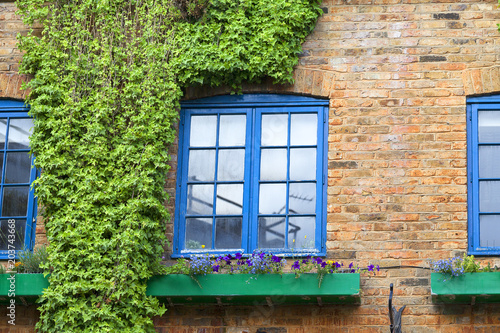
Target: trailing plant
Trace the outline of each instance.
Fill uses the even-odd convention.
[[[48,254],[46,246],[43,245],[31,251],[26,249],[18,253],[19,258],[15,265],[14,270],[18,273],[42,273],[46,270],[43,267],[47,266],[48,260]]]
[[[433,261],[431,259],[431,269],[435,272],[449,275],[452,277],[463,275],[464,273],[487,272],[493,271],[489,263],[483,267],[476,261],[473,255],[468,256],[467,254],[464,254],[463,257],[456,257],[452,258]]]
[[[36,165],[43,172],[34,185],[43,210],[49,243],[48,252],[51,271],[50,287],[43,293],[40,320],[37,324],[39,332],[154,332],[152,317],[165,311],[155,298],[146,296],[146,281],[158,268],[165,244],[165,228],[169,215],[164,205],[167,198],[164,188],[169,159],[168,148],[176,136],[175,126],[183,87],[195,83],[214,85],[224,83],[236,85],[246,81],[256,81],[265,76],[271,76],[278,82],[290,82],[300,47],[321,12],[318,1],[300,0],[59,0],[48,2],[41,0],[17,0],[26,25],[40,24],[44,27],[41,35],[30,33],[20,39],[24,55],[20,71],[34,76],[26,86],[30,91],[28,99],[34,119],[34,130],[30,139]],[[47,262],[42,268],[50,268]]]

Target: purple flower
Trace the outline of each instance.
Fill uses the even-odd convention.
[[[377,272],[378,271],[380,270],[380,266],[378,264],[376,267]]]
[[[308,259],[306,258],[302,260],[303,265],[304,264],[307,264],[308,263]]]
[[[237,259],[238,260],[242,258],[242,253],[239,253],[239,252],[235,254],[235,259]]]
[[[313,263],[317,264],[321,264],[322,263],[322,259],[318,257],[316,257],[313,259]]]
[[[273,255],[272,258],[273,262],[278,263],[282,262],[281,261],[281,258]]]
[[[260,258],[260,259],[264,259],[265,253],[262,252],[259,254]]]
[[[349,269],[352,269],[353,265],[353,262],[351,262],[349,266]]]
[[[219,265],[214,265],[212,268],[214,272],[218,272],[219,270]]]
[[[296,269],[296,270],[300,269],[300,266],[299,261],[295,261],[293,265],[292,264],[292,269]]]
[[[374,268],[374,265],[370,264],[372,265],[368,265],[367,267],[368,271],[373,272]]]
[[[330,272],[331,273],[335,272],[331,269]]]
[[[336,262],[335,261],[335,265],[338,269],[339,268],[343,266],[343,264],[341,265],[340,263]]]
[[[328,265],[327,264],[326,262],[322,262],[321,265],[322,268],[324,268]]]
[[[249,266],[253,266],[253,264],[250,260],[246,260],[246,264]]]

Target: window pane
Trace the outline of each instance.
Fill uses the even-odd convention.
[[[286,222],[285,217],[259,217],[258,234],[258,248],[284,248],[285,244],[285,234]]]
[[[7,183],[29,183],[30,178],[31,164],[31,159],[30,155],[26,152],[18,152],[14,153],[10,151],[7,155],[5,181]]]
[[[261,146],[283,146],[287,145],[288,131],[288,114],[280,114],[274,115],[262,115],[262,123]]]
[[[500,178],[500,146],[479,146],[479,177],[484,178]]]
[[[500,142],[500,111],[478,111],[478,130],[479,142]]]
[[[5,118],[0,118],[0,149],[4,149],[5,147],[5,140],[7,125],[7,119]]]
[[[242,221],[242,217],[232,217],[230,218],[216,218],[215,243],[215,249],[241,249]]]
[[[0,222],[0,250],[9,250],[9,245],[14,246],[14,250],[24,250],[24,243],[26,224],[26,219],[13,219],[15,223],[8,223],[9,220],[3,218]],[[15,236],[13,244],[8,242],[9,238],[8,234],[11,234],[11,230],[14,230],[14,236]],[[14,226],[14,228],[11,227]]]
[[[480,218],[480,247],[500,247],[500,215],[481,215]]]
[[[189,160],[188,181],[213,181],[215,173],[215,150],[189,150]]]
[[[316,148],[307,148],[305,149],[290,149],[290,180],[314,180],[316,177]]]
[[[190,142],[190,146],[194,147],[205,146],[215,146],[216,144],[217,116],[213,115],[213,116],[191,116]]]
[[[290,140],[291,145],[316,145],[317,141],[317,114],[291,114],[291,136]]]
[[[212,249],[212,218],[187,218],[186,221],[185,248],[186,249],[203,249],[201,248]]]
[[[303,249],[308,248],[315,248],[315,223],[316,225],[315,217],[289,217],[288,240],[288,247],[291,248]]]
[[[221,115],[220,118],[219,146],[245,146],[246,126],[246,115]]]
[[[31,131],[33,124],[32,118],[24,118],[20,119],[10,119],[8,142],[8,149],[29,149],[29,136],[31,135]]]
[[[4,180],[3,179],[3,162],[4,156],[3,152],[0,152],[0,181]]]
[[[479,198],[480,204],[480,212],[500,212],[500,181],[480,181],[479,186],[480,194]]]
[[[219,149],[218,170],[218,180],[227,181],[241,181],[244,179],[245,149]]]
[[[213,212],[213,195],[214,185],[189,185],[187,193],[187,209],[186,207],[187,214],[200,215],[211,215]]]
[[[242,213],[243,197],[243,184],[231,184],[227,185],[218,185],[217,188],[216,214],[221,215],[227,215],[240,214]]]
[[[290,214],[315,214],[316,198],[316,183],[293,183],[289,185],[289,210]]]
[[[26,216],[27,212],[28,195],[29,191],[29,186],[22,186],[18,187],[4,187],[3,193],[2,204],[2,216]]]
[[[259,214],[286,214],[286,184],[260,184],[259,199]]]
[[[287,149],[261,149],[261,163],[260,180],[286,180],[287,174]]]

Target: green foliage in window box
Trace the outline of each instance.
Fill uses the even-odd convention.
[[[43,267],[47,266],[48,260],[48,254],[46,246],[41,246],[31,251],[26,249],[18,253],[19,258],[12,270],[18,273],[43,273],[44,271]]]
[[[26,87],[31,90],[28,99],[35,122],[30,144],[36,157],[35,163],[43,172],[35,183],[36,193],[42,205],[49,243],[50,287],[43,293],[40,320],[37,325],[39,332],[154,332],[152,317],[166,311],[155,298],[146,295],[146,282],[157,268],[165,243],[165,225],[170,216],[164,205],[167,198],[164,188],[169,159],[168,148],[176,136],[174,125],[177,120],[182,87],[193,83],[218,84],[238,84],[246,80],[255,81],[269,75],[279,82],[290,82],[300,47],[321,12],[318,1],[300,0],[170,0],[64,0],[49,2],[42,0],[18,0],[17,4],[27,25],[40,24],[44,27],[41,36],[30,34],[20,38],[21,48],[25,53],[21,66],[22,73],[34,75]]]

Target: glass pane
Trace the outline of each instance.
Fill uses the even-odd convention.
[[[0,152],[0,181],[4,180],[3,179],[2,176],[3,178],[3,162],[4,156],[3,152]]]
[[[218,185],[217,188],[216,214],[221,215],[227,215],[240,214],[242,213],[243,195],[243,184],[231,184],[227,185]]]
[[[286,214],[286,184],[260,184],[259,199],[259,214]]]
[[[480,212],[500,212],[500,181],[480,181],[479,186],[479,190],[480,194],[479,198],[480,204]]]
[[[287,174],[287,149],[261,149],[261,165],[260,180],[286,180]]]
[[[259,217],[258,234],[258,248],[285,248],[285,235],[286,221],[285,217]]]
[[[26,152],[18,152],[14,153],[10,151],[7,155],[5,179],[5,183],[29,183],[30,178],[31,164],[31,159],[30,155]]]
[[[290,180],[314,180],[316,177],[316,148],[305,148],[303,149],[290,149]]]
[[[261,146],[283,146],[287,145],[288,131],[288,114],[274,114],[272,115],[262,115],[262,123]]]
[[[315,248],[315,217],[289,217],[288,238],[288,248],[294,248],[298,249]]]
[[[211,215],[213,212],[213,195],[214,185],[188,185],[187,194],[187,205],[186,210],[187,214],[200,215]]]
[[[188,181],[213,181],[215,173],[215,150],[190,150],[189,153]]]
[[[216,218],[215,243],[215,249],[241,249],[242,223],[242,217],[232,217],[230,218]]]
[[[246,124],[246,115],[220,115],[219,146],[245,146]]]
[[[292,145],[316,145],[317,141],[317,114],[292,114],[291,117],[291,136],[290,140]]]
[[[4,187],[3,197],[2,202],[2,216],[26,216],[27,212],[27,207],[29,190],[29,186],[22,186],[18,187]]]
[[[8,149],[29,149],[29,137],[31,134],[31,130],[33,126],[33,122],[31,118],[23,118],[19,119],[10,119],[8,142]]]
[[[293,183],[289,185],[289,214],[314,214],[316,205],[316,183]]]
[[[5,147],[5,141],[7,125],[7,119],[5,118],[0,118],[0,149],[4,149]]]
[[[186,221],[185,248],[186,249],[212,249],[212,218],[187,218]]]
[[[500,247],[500,215],[481,215],[480,218],[480,247]]]
[[[244,179],[245,149],[219,149],[218,170],[218,180],[229,181],[239,181]]]
[[[484,178],[500,178],[500,146],[479,146],[479,177]]]
[[[478,130],[479,142],[500,142],[500,111],[478,111]]]
[[[217,116],[213,115],[213,116],[191,116],[190,142],[190,146],[196,147],[203,146],[216,146],[216,136],[217,120]]]
[[[3,218],[0,222],[0,250],[9,250],[9,244],[11,250],[13,245],[15,250],[24,250],[24,243],[26,224],[26,219],[11,219],[7,220]],[[14,239],[14,243],[7,242],[10,239]],[[14,235],[14,238],[8,236],[10,235]],[[14,221],[13,223],[9,223],[9,221]]]

